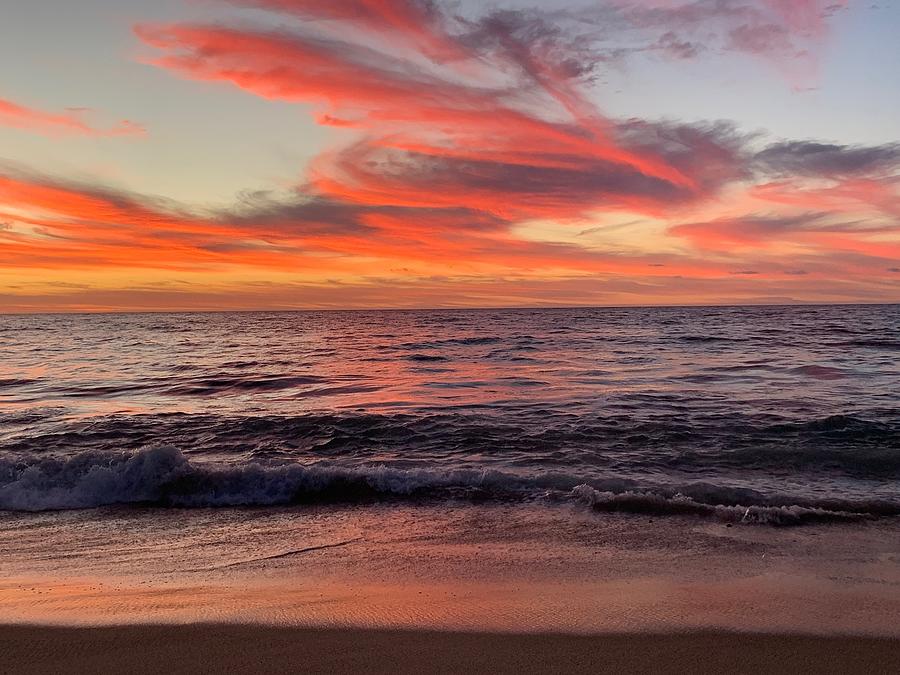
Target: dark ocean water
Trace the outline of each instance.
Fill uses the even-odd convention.
[[[569,502],[600,510],[690,514],[748,522],[795,523],[900,516],[900,306],[818,306],[800,307],[686,308],[0,316],[0,510],[51,510],[130,504],[167,506],[270,505],[358,501],[436,501]]]

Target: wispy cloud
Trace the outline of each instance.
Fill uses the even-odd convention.
[[[81,108],[71,108],[58,113],[44,111],[5,99],[0,98],[0,126],[4,126],[47,135],[61,136],[66,135],[89,136],[144,136],[147,130],[141,125],[129,120],[123,120],[109,128],[98,128],[90,125],[84,119],[88,110]]]
[[[818,298],[828,287],[843,298],[896,297],[900,291],[889,260],[897,253],[898,159],[897,145],[862,147],[792,139],[764,145],[764,135],[744,132],[731,123],[613,118],[594,102],[589,86],[605,67],[620,67],[632,58],[694,59],[729,51],[784,63],[813,63],[837,4],[772,0],[604,1],[579,10],[499,9],[472,16],[450,4],[415,0],[231,0],[222,4],[273,12],[279,28],[226,17],[219,23],[141,24],[134,31],[148,49],[143,60],[182,77],[234,87],[258,97],[303,105],[319,124],[341,129],[343,141],[316,157],[290,191],[245,193],[229,208],[202,209],[93,185],[74,184],[20,171],[0,172],[0,219],[13,225],[0,232],[0,260],[55,269],[75,266],[162,269],[178,272],[262,269],[308,276],[298,287],[280,286],[271,297],[295,289],[324,300],[354,293],[360,304],[399,304],[390,288],[419,289],[409,303],[439,304],[433,298],[455,286],[467,304],[481,304],[492,294],[521,303],[542,299],[563,304],[576,292],[597,302],[643,292],[653,298],[718,292],[736,298],[788,296],[793,287],[802,299]],[[628,226],[597,227],[605,219]],[[538,236],[552,226],[556,237]],[[588,292],[592,285],[616,290]]]

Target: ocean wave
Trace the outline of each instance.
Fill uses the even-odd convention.
[[[29,378],[0,378],[0,388],[9,387],[14,387],[27,385],[37,383],[38,381],[37,379]]]
[[[737,522],[745,524],[794,525],[829,522],[854,521],[876,517],[876,513],[854,510],[833,510],[826,508],[794,504],[786,505],[749,505],[711,504],[697,501],[693,498],[679,492],[669,495],[652,492],[631,492],[616,493],[597,490],[587,485],[580,485],[572,491],[576,499],[598,511],[613,512],[618,511],[659,515],[688,515],[712,517],[728,522]]]
[[[327,378],[312,375],[300,376],[293,375],[287,376],[271,375],[237,376],[222,374],[213,377],[193,378],[181,384],[169,387],[167,393],[173,395],[196,396],[206,396],[226,393],[230,391],[242,392],[275,391],[328,382]]]
[[[834,343],[835,346],[880,349],[894,351],[900,350],[900,340],[880,339],[857,339],[838,342]]]
[[[789,371],[790,373],[821,380],[833,380],[846,378],[847,374],[843,371],[837,368],[825,366],[813,365],[806,365],[794,368]]]
[[[681,335],[676,338],[683,342],[708,343],[725,342],[731,342],[735,343],[748,341],[746,338],[709,335]]]
[[[246,462],[238,464],[215,464],[191,461],[178,449],[172,446],[148,447],[131,453],[97,452],[89,451],[62,458],[26,458],[18,461],[0,460],[0,510],[32,511],[78,509],[120,504],[149,504],[182,507],[249,506],[287,505],[308,502],[347,502],[393,497],[400,498],[438,496],[431,493],[443,491],[443,496],[483,490],[498,498],[529,488],[528,482],[500,472],[480,470],[455,470],[399,469],[382,466],[361,468],[316,464]]]
[[[715,415],[697,416],[670,414],[647,419],[616,413],[593,416],[568,415],[565,407],[536,403],[507,411],[501,418],[484,406],[437,408],[416,414],[405,411],[373,413],[358,411],[314,412],[298,415],[236,415],[165,413],[105,416],[37,429],[15,425],[41,423],[42,417],[0,411],[0,427],[5,427],[0,440],[0,455],[43,456],[95,451],[113,452],[153,445],[170,445],[180,448],[193,458],[245,458],[259,454],[290,460],[376,461],[383,456],[422,463],[479,464],[503,470],[512,465],[544,471],[556,467],[577,473],[578,465],[602,473],[699,474],[752,478],[768,485],[767,476],[794,472],[814,478],[896,481],[900,478],[900,419],[890,410],[865,416],[837,415],[800,420],[766,416]],[[329,387],[304,388],[281,395],[295,400],[372,391],[371,385],[350,382]],[[539,379],[502,379],[503,387],[535,390],[543,385]]]
[[[503,338],[496,336],[478,336],[474,337],[467,337],[440,339],[426,341],[412,342],[407,342],[397,345],[397,349],[404,350],[437,349],[447,347],[459,347],[489,345],[503,342]]]
[[[875,437],[885,440],[891,439],[895,441],[900,441],[900,430],[894,420],[883,421],[871,420],[856,416],[839,414],[800,422],[794,422],[775,424],[761,430],[783,434],[794,433],[802,436],[815,437],[833,437],[865,439]]]
[[[619,478],[595,479],[555,473],[521,475],[488,469],[399,468],[388,466],[343,466],[322,462],[316,464],[245,462],[232,464],[195,463],[174,446],[157,446],[130,452],[83,452],[63,458],[30,457],[0,460],[0,510],[29,512],[93,508],[114,505],[152,505],[162,507],[208,507],[277,506],[310,503],[347,503],[385,500],[430,501],[454,499],[494,502],[569,502],[585,504],[596,510],[710,517],[733,522],[793,525],[811,522],[851,520],[900,515],[900,503],[880,501],[852,502],[826,498],[816,502],[784,496],[767,496],[753,490],[701,483],[682,485],[643,485]]]

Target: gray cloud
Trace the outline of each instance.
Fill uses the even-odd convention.
[[[764,172],[784,175],[820,177],[838,177],[882,175],[900,171],[900,143],[891,143],[875,146],[858,146],[831,144],[811,141],[786,141],[770,145],[755,156],[755,164]]]

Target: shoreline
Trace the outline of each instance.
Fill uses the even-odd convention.
[[[884,673],[900,671],[900,640],[888,638],[733,632],[606,633],[586,635],[283,627],[254,624],[219,624],[209,623],[84,627],[0,625],[0,653],[4,653],[0,673],[92,672],[157,673],[162,668],[171,673],[220,672],[267,673],[291,672],[370,673],[508,673],[531,672],[602,673],[606,672],[701,673]]]
[[[900,561],[896,547],[900,523],[877,523],[790,528],[730,527],[681,516],[661,521],[624,514],[595,515],[570,508],[531,508],[520,506],[386,506],[268,510],[216,509],[160,513],[152,510],[113,510],[85,513],[23,515],[6,520],[0,530],[5,575],[0,585],[0,624],[67,626],[231,624],[320,627],[353,626],[365,630],[390,630],[549,634],[661,634],[714,631],[780,634],[851,635],[900,639],[895,618],[900,607]]]

